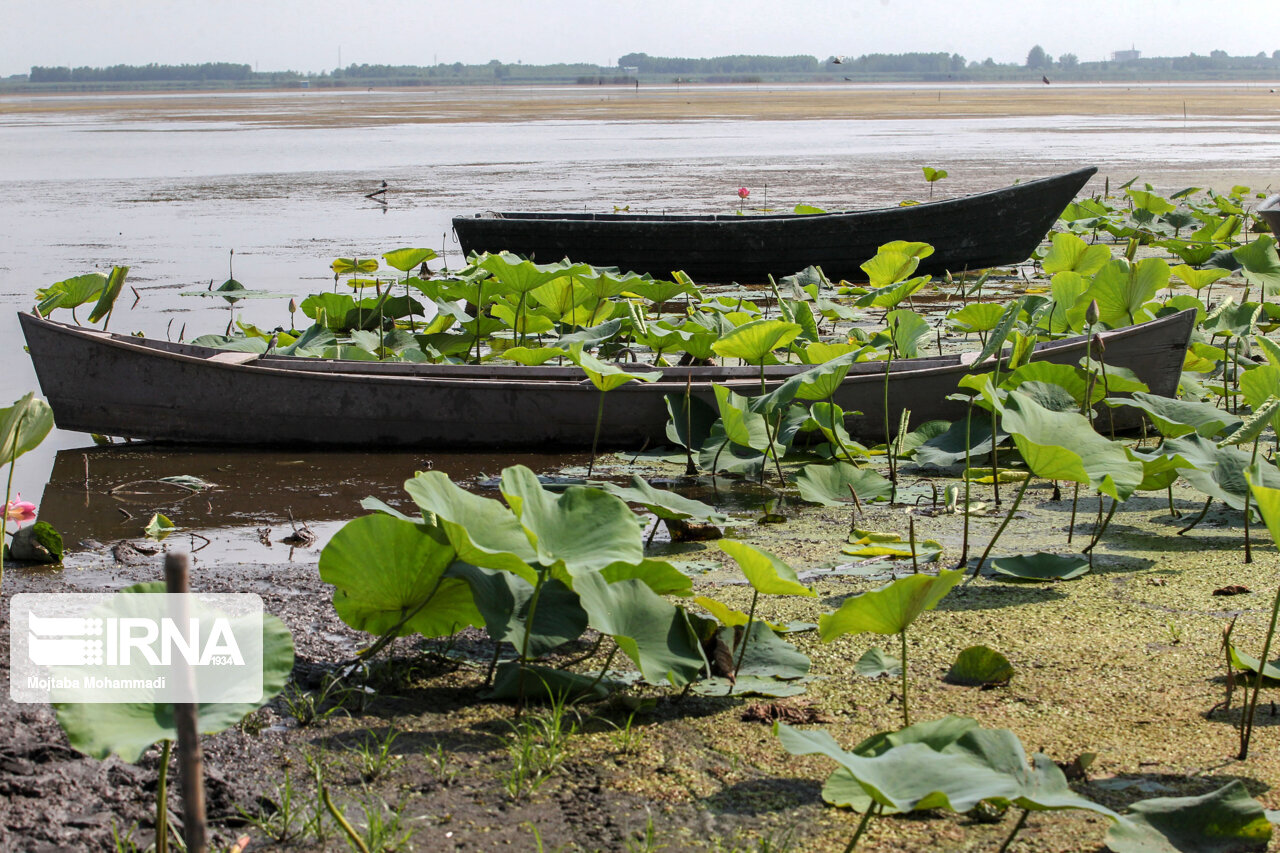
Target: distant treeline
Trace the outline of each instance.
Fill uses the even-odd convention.
[[[642,52],[621,55],[615,68],[583,63],[531,65],[490,60],[484,64],[440,63],[429,65],[354,64],[316,74],[291,71],[256,72],[247,64],[232,63],[117,65],[104,68],[33,66],[30,73],[0,80],[0,88],[42,91],[128,89],[234,89],[284,87],[312,87],[316,88],[461,85],[610,84],[692,82],[747,82],[1002,81],[1035,80],[1051,76],[1055,80],[1211,80],[1280,78],[1280,51],[1235,58],[1220,50],[1183,57],[1141,57],[1137,50],[1120,51],[1107,61],[1083,61],[1069,52],[1056,57],[1037,44],[1022,63],[996,63],[993,59],[969,60],[958,54],[916,52],[839,57],[738,55],[707,58],[654,57]]]

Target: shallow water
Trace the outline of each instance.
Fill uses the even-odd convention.
[[[1167,115],[1085,115],[756,120],[727,117],[660,122],[603,117],[503,122],[500,105],[487,121],[435,121],[460,105],[473,109],[496,97],[490,90],[451,90],[441,93],[324,94],[35,98],[0,100],[0,191],[6,200],[0,220],[0,397],[5,403],[36,387],[13,312],[30,306],[35,287],[118,263],[132,266],[111,329],[189,337],[226,328],[229,312],[222,301],[181,295],[227,278],[229,250],[235,249],[234,276],[248,287],[279,293],[279,298],[243,302],[236,315],[272,326],[286,322],[287,300],[332,285],[328,262],[335,256],[370,255],[408,244],[443,248],[451,265],[462,260],[450,233],[450,216],[483,209],[559,209],[732,210],[739,185],[752,188],[751,204],[785,210],[801,202],[833,209],[885,205],[928,196],[919,166],[943,166],[952,176],[936,186],[940,196],[959,195],[1095,163],[1114,187],[1138,174],[1166,193],[1191,186],[1267,185],[1280,158],[1278,118]],[[354,502],[374,490],[395,494],[401,481],[438,454],[350,461],[350,454],[306,457],[307,476],[283,466],[265,493],[255,455],[240,452],[158,456],[117,453],[121,481],[222,463],[223,500],[232,506],[250,496],[307,507],[309,519],[334,519],[358,512]],[[65,474],[52,474],[56,453],[89,444],[86,436],[55,431],[41,448],[18,462],[15,483],[24,496],[37,501],[70,538],[137,535],[103,521],[121,516],[110,500],[80,507],[68,498]],[[315,105],[343,109],[343,120],[316,127]],[[215,512],[202,521],[202,531],[245,527]],[[386,206],[362,198],[384,179],[391,185]],[[81,457],[57,458],[60,472]]]

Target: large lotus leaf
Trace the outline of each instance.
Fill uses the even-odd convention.
[[[543,489],[535,474],[525,466],[513,466],[502,471],[501,492],[535,546],[539,562],[549,566],[561,560],[571,575],[594,571],[616,562],[638,563],[644,559],[640,522],[624,501],[599,489],[581,486],[571,486],[558,494]]]
[[[920,467],[945,468],[964,463],[965,457],[966,421],[963,417],[952,424],[943,432],[924,442],[915,452],[914,459]],[[981,410],[973,413],[969,425],[969,455],[972,460],[990,452],[992,446],[990,416]],[[1008,437],[1008,433],[997,431],[998,440],[1003,443]]]
[[[992,567],[998,573],[1007,577],[1020,580],[1043,581],[1070,580],[1081,577],[1089,571],[1088,560],[1078,555],[1059,555],[1043,552],[996,558],[992,560]]]
[[[1234,257],[1243,267],[1243,275],[1247,282],[1261,286],[1267,295],[1273,295],[1280,291],[1280,255],[1277,254],[1275,237],[1271,235],[1262,235],[1252,242],[1234,250]]]
[[[418,473],[404,484],[406,491],[424,512],[435,514],[460,560],[479,566],[513,571],[532,584],[536,579],[536,572],[529,565],[537,561],[538,554],[519,519],[501,502],[470,493],[458,487],[443,472],[432,471]]]
[[[917,449],[927,442],[944,433],[950,428],[951,423],[943,420],[931,420],[921,424],[915,429],[900,438],[897,442],[897,454],[900,459],[914,455]]]
[[[1249,795],[1242,782],[1234,780],[1210,793],[1198,797],[1157,798],[1138,801],[1130,805],[1128,815],[1116,821],[1108,830],[1105,841],[1109,849],[1117,853],[1235,853],[1247,850],[1266,850],[1272,836],[1272,829],[1262,806]]]
[[[1271,398],[1280,397],[1280,367],[1275,364],[1266,364],[1246,370],[1239,377],[1240,390],[1249,406],[1256,411]],[[1280,418],[1273,417],[1270,422],[1274,429],[1279,424]]]
[[[752,364],[760,364],[771,351],[786,346],[803,330],[799,324],[777,319],[762,319],[752,321],[739,326],[722,337],[711,346],[714,352],[723,358],[737,358]]]
[[[1138,451],[1130,451],[1143,464],[1143,480],[1135,491],[1156,491],[1166,489],[1178,479],[1182,467],[1192,467],[1191,463],[1176,454],[1167,455],[1159,450],[1149,453]]]
[[[433,249],[427,248],[401,248],[384,253],[382,256],[389,266],[402,272],[407,272],[419,266],[424,262],[439,257]]]
[[[53,427],[53,412],[44,400],[36,397],[34,392],[29,392],[10,406],[0,410],[0,466],[12,463],[17,458],[38,446]]]
[[[47,316],[54,310],[61,308],[72,309],[97,298],[106,284],[107,277],[99,273],[89,273],[57,282],[47,288],[37,290],[35,296],[40,300],[37,307],[41,315]]]
[[[1197,291],[1231,274],[1228,270],[1218,269],[1196,269],[1186,264],[1181,264],[1171,268],[1172,275],[1183,281],[1186,285]]]
[[[355,300],[347,293],[318,293],[306,297],[299,306],[305,316],[322,323],[328,329],[334,331],[344,331],[344,321],[348,314],[355,309]]]
[[[899,358],[914,358],[920,356],[920,342],[927,338],[931,329],[927,321],[916,312],[906,309],[899,309],[886,313],[885,322]]]
[[[885,635],[901,633],[924,611],[933,609],[964,576],[964,571],[942,569],[937,576],[920,573],[905,576],[884,587],[851,596],[835,612],[823,614],[819,621],[819,635],[824,642],[829,642],[841,636],[869,632]]]
[[[1028,767],[1026,755],[1016,733],[1006,729],[987,729],[976,727],[967,731],[953,743],[943,748],[943,752],[968,756],[1014,780],[1018,790],[1015,796],[1008,798],[1010,803],[1029,810],[1085,809],[1113,818],[1119,818],[1116,813],[1077,794],[1071,790],[1063,773],[1051,759],[1037,752],[1033,757],[1034,766]]]
[[[477,266],[488,271],[505,287],[515,292],[530,292],[564,276],[576,277],[580,282],[585,279],[594,277],[594,272],[590,266],[585,264],[575,264],[565,261],[541,265],[520,258],[508,252],[487,255]]]
[[[642,278],[638,278],[628,281],[626,291],[656,305],[661,305],[688,291],[686,285],[680,282]]]
[[[698,679],[707,664],[699,641],[684,610],[664,600],[637,578],[608,583],[600,573],[588,573],[574,579],[574,587],[589,618],[589,625],[602,633],[610,635],[638,667],[643,677],[652,683],[668,683],[678,687]]]
[[[74,748],[94,758],[103,759],[113,752],[126,762],[135,763],[149,746],[161,740],[178,738],[173,703],[138,702],[134,703],[85,704],[57,703],[53,705],[59,723]],[[263,668],[263,687],[261,700],[251,703],[202,703],[197,706],[199,732],[203,734],[214,734],[237,724],[247,715],[271,699],[283,689],[293,669],[294,649],[291,634],[283,622],[271,614],[262,613],[261,657]],[[164,582],[136,584],[121,591],[125,594],[166,592]]]
[[[1091,275],[1099,271],[1111,257],[1109,246],[1098,244],[1090,245],[1076,235],[1064,232],[1053,234],[1051,246],[1042,262],[1045,273],[1052,274],[1064,271],[1072,271],[1085,275]]]
[[[508,642],[519,651],[524,651],[527,635],[529,657],[540,657],[581,635],[587,624],[587,615],[579,605],[577,596],[562,582],[553,578],[543,584],[533,616],[532,631],[529,627],[529,609],[535,587],[514,573],[485,569],[457,562],[448,571],[449,577],[462,579],[468,584],[489,635],[494,642]]]
[[[1054,333],[1083,330],[1089,300],[1084,298],[1093,280],[1073,271],[1064,271],[1053,275],[1051,283],[1051,295],[1053,304],[1049,314],[1049,328]]]
[[[887,677],[896,679],[901,677],[902,671],[902,665],[901,660],[877,647],[872,647],[855,662],[854,671],[859,675],[869,678]]]
[[[1214,437],[1233,429],[1241,423],[1241,419],[1207,403],[1176,399],[1135,391],[1129,399],[1108,399],[1105,404],[1114,407],[1130,406],[1142,410],[1150,419],[1160,433],[1167,438],[1175,438],[1192,433],[1207,437]],[[1242,388],[1244,378],[1250,374],[1242,374]]]
[[[816,598],[816,593],[809,588],[800,583],[794,569],[769,552],[735,540],[721,540],[718,544],[723,551],[731,556],[738,564],[746,578],[757,592],[768,595],[796,595]]]
[[[879,288],[906,280],[918,268],[920,257],[913,252],[882,245],[875,256],[861,265],[861,269],[868,275],[868,282],[874,288]]]
[[[913,551],[911,542],[894,533],[866,530],[855,528],[847,538],[847,543],[842,549],[843,553],[859,557],[888,557],[892,559],[907,559],[912,557]],[[917,539],[914,548],[915,557],[918,562],[931,562],[938,557],[942,549],[941,545],[933,540],[923,540]]]
[[[109,275],[88,318],[90,323],[95,323],[110,313],[122,289],[127,274],[129,270],[129,266],[115,266]]]
[[[1280,660],[1262,665],[1258,658],[1251,656],[1235,647],[1234,644],[1228,644],[1228,656],[1232,666],[1236,669],[1246,672],[1257,674],[1260,668],[1262,676],[1268,681],[1280,681]]]
[[[856,467],[846,462],[838,461],[831,465],[806,465],[795,478],[802,500],[827,506],[840,506],[852,502],[851,487],[860,500],[869,501],[889,497],[892,491],[892,483],[873,469]]]
[[[1180,472],[1183,479],[1207,496],[1221,500],[1234,509],[1243,510],[1249,485],[1244,477],[1251,465],[1251,454],[1234,447],[1219,447],[1211,441],[1196,435],[1190,435],[1166,441],[1160,451],[1166,455],[1179,457],[1188,464]],[[1280,473],[1273,464],[1262,463],[1258,468],[1260,478],[1258,484],[1270,488],[1280,487]]]
[[[1273,543],[1280,549],[1280,488],[1274,488],[1250,481],[1249,486],[1256,506],[1273,539]]]
[[[569,355],[568,351],[555,347],[544,347],[532,348],[521,346],[517,346],[494,353],[486,358],[499,358],[513,361],[526,366],[536,366],[544,364],[552,359],[565,357]]]
[[[698,467],[704,471],[716,473],[726,472],[737,473],[748,479],[758,477],[768,458],[763,452],[750,447],[741,446],[727,439],[718,421],[711,434],[700,449],[698,457]]]
[[[645,559],[637,563],[627,562],[611,563],[601,570],[602,577],[610,583],[633,578],[641,581],[657,594],[666,595],[688,596],[692,594],[692,579],[669,563],[659,560]]]
[[[810,672],[811,660],[793,645],[779,637],[767,621],[753,620],[746,638],[738,641],[747,643],[738,675],[791,680],[802,678]],[[723,641],[732,644],[735,633],[734,627],[724,627],[720,632]]]
[[[1262,311],[1261,304],[1256,302],[1244,302],[1237,305],[1232,298],[1228,297],[1207,316],[1201,326],[1201,330],[1211,338],[1223,336],[1227,337],[1244,336],[1252,333]]]
[[[993,329],[999,321],[1005,308],[1001,303],[991,302],[981,303],[973,302],[958,310],[949,313],[946,318],[949,325],[961,332],[984,332]]]
[[[1168,283],[1170,272],[1167,262],[1159,258],[1146,258],[1132,265],[1122,259],[1111,260],[1100,269],[1086,295],[1090,299],[1098,301],[1100,320],[1109,327],[1114,328],[1135,324],[1150,317],[1143,307],[1154,298],[1157,291]]]
[[[931,280],[930,276],[920,276],[873,289],[858,298],[853,304],[858,307],[875,307],[892,308],[918,291]]]
[[[920,809],[941,808],[964,813],[985,799],[1012,800],[1019,795],[1019,787],[1013,778],[984,764],[981,760],[965,753],[940,752],[923,743],[908,743],[894,747],[877,756],[865,757],[844,751],[827,731],[803,731],[779,723],[774,727],[784,748],[794,755],[821,754],[833,759],[849,773],[870,799],[891,811],[904,812]]]
[[[697,450],[705,443],[718,416],[717,410],[700,398],[680,395],[667,394],[665,400],[670,418],[666,428],[667,437],[674,443],[691,450]]]
[[[1017,367],[1001,384],[1005,389],[1014,390],[1029,382],[1036,382],[1058,386],[1066,391],[1078,407],[1083,405],[1088,388],[1088,374],[1080,367],[1041,361],[1034,361]],[[1096,381],[1092,390],[1092,402],[1096,403],[1105,396],[1105,389]]]
[[[713,387],[720,416],[720,424],[726,438],[734,444],[764,453],[771,447],[769,427],[764,416],[753,410],[751,398],[744,397],[733,392],[726,387],[715,383]]]
[[[1015,674],[1012,665],[1003,654],[985,645],[975,645],[961,651],[944,678],[949,682],[957,684],[975,686],[987,686],[1007,683]]]
[[[1221,446],[1246,444],[1255,440],[1270,426],[1280,419],[1280,397],[1270,397],[1260,406],[1247,416],[1239,426],[1219,442]]]
[[[662,378],[662,371],[627,371],[617,365],[603,362],[575,346],[569,356],[585,373],[595,387],[605,393],[632,381],[653,382]]]
[[[427,637],[446,636],[464,628],[482,623],[467,583],[444,575],[457,556],[442,530],[423,524],[414,524],[382,513],[353,519],[339,530],[321,552],[319,567],[320,579],[336,587],[332,600],[340,618],[352,627],[379,636],[400,626],[397,634],[419,633]]]
[[[701,523],[723,525],[735,523],[730,517],[717,511],[715,507],[670,491],[657,489],[639,476],[632,475],[630,486],[625,487],[612,483],[603,483],[600,487],[605,491],[629,503],[641,504],[658,518],[679,520],[694,519]]]
[[[516,661],[505,661],[496,666],[492,687],[481,696],[489,701],[518,700],[529,702],[554,702],[604,699],[614,683],[607,676],[600,678],[593,674],[580,674],[533,664],[521,664]]]
[[[1051,412],[1018,391],[1010,392],[1002,418],[1002,427],[1011,434],[1025,462],[1035,474],[1046,479],[1078,482],[1119,500],[1126,500],[1143,480],[1142,463],[1133,458],[1124,445],[1113,442],[1097,434],[1084,416],[1074,412]]]

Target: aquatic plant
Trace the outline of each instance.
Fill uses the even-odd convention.
[[[7,468],[3,503],[4,513],[0,521],[0,588],[3,584],[5,555],[8,548],[3,537],[9,534],[9,520],[19,521],[28,520],[28,514],[35,509],[28,502],[19,507],[14,500],[12,489],[16,459],[38,446],[53,427],[53,415],[49,405],[30,392],[8,407],[0,410],[0,460]]]

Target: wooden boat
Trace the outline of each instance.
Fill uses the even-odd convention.
[[[448,365],[328,360],[234,352],[115,334],[49,321],[23,312],[20,320],[40,384],[60,428],[173,443],[444,449],[590,447],[601,395],[575,366]],[[662,368],[663,378],[655,383],[630,382],[606,394],[603,410],[601,445],[632,448],[666,443],[667,396],[690,394],[714,406],[713,381],[747,395],[759,392],[758,368],[751,366]],[[1196,314],[1191,309],[1136,326],[1103,333],[1107,364],[1131,368],[1157,395],[1174,395]],[[912,410],[911,423],[963,417],[965,406],[946,398],[972,366],[973,356],[954,355],[893,361],[889,375],[889,420],[896,425],[903,407]],[[884,362],[855,363],[833,400],[852,415],[845,424],[855,437],[882,441],[884,426]],[[1039,344],[1035,359],[1073,365],[1086,353],[1083,337]],[[806,368],[800,365],[766,366],[765,377],[770,386]],[[1117,429],[1137,426],[1137,413],[1126,406],[1115,412]]]
[[[782,214],[740,216],[733,214],[698,214],[690,215],[491,212],[453,218],[453,226],[464,252],[508,251],[545,263],[564,258],[667,278],[680,269],[699,282],[764,282],[769,275],[784,276],[816,264],[830,279],[865,280],[860,265],[875,255],[880,245],[896,240],[928,242],[936,251],[920,262],[919,273],[932,275],[1020,263],[1031,255],[1061,212],[1097,171],[1092,167],[976,195],[902,207],[808,215]]]

